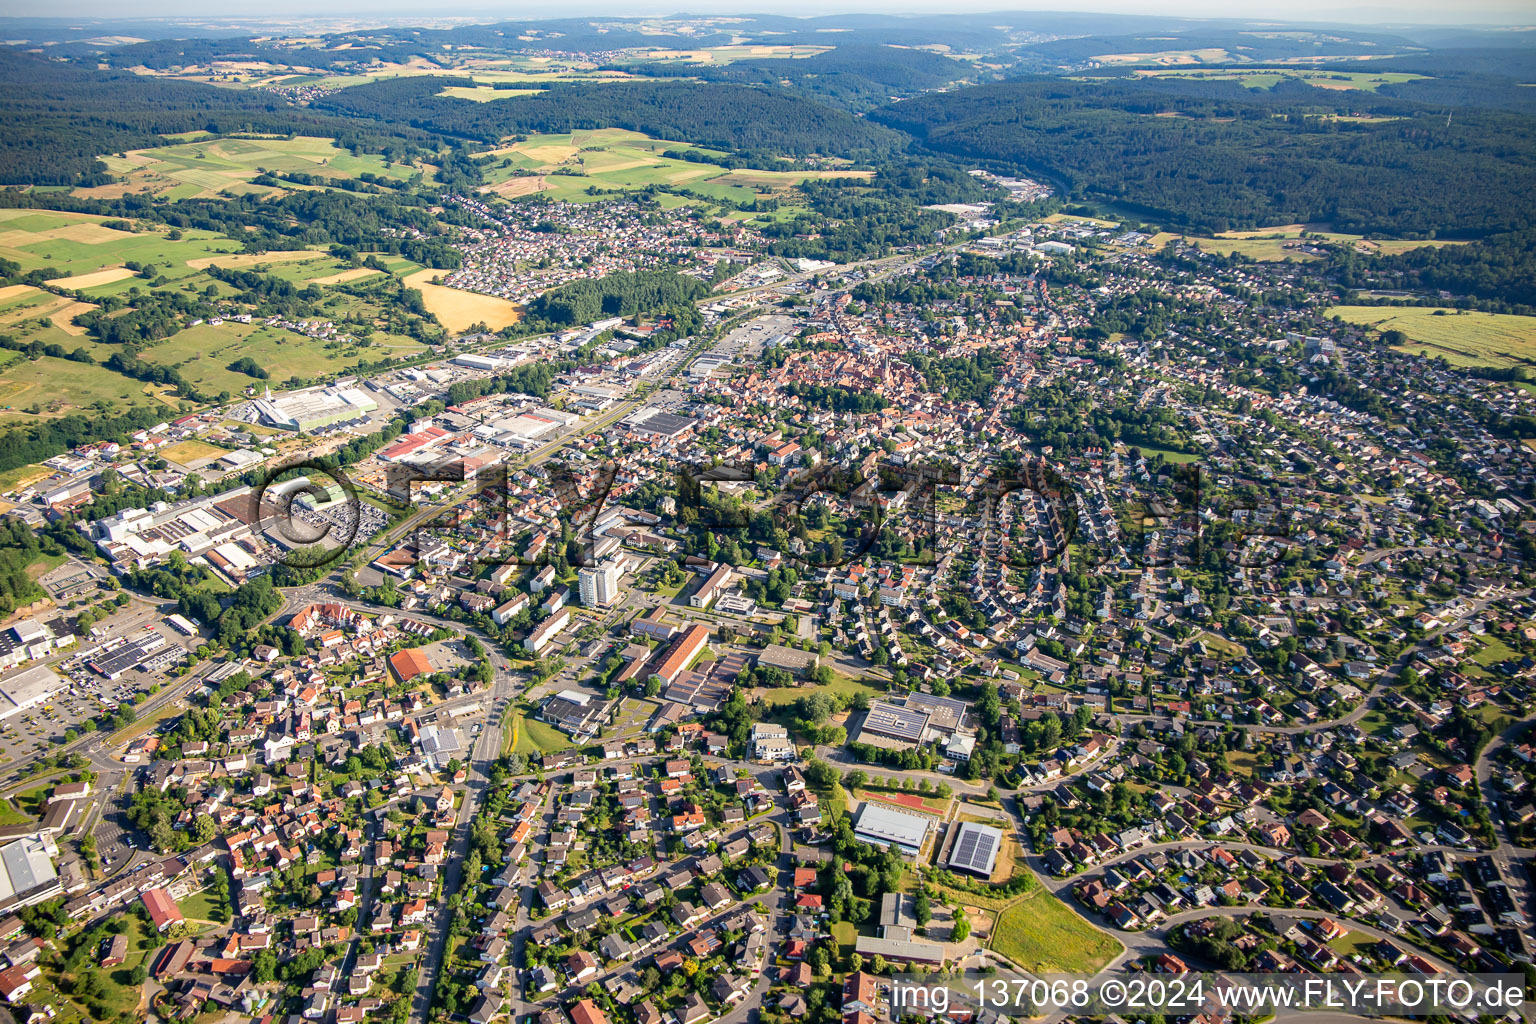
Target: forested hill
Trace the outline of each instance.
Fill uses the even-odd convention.
[[[970,64],[935,53],[903,47],[845,44],[808,58],[743,60],[719,65],[666,62],[609,65],[613,68],[661,78],[700,78],[710,81],[787,87],[829,104],[860,112],[889,102],[892,98],[911,95],[974,76],[977,70]]]
[[[196,130],[219,132],[257,131],[279,133],[304,132],[336,138],[340,144],[401,155],[437,145],[426,134],[412,129],[396,130],[298,109],[272,93],[224,89],[198,83],[163,80],[120,71],[102,71],[45,60],[0,47],[0,184],[99,184],[110,180],[98,155],[166,143],[163,135]]]
[[[541,94],[481,103],[437,94],[448,86],[474,84],[466,79],[417,77],[391,79],[341,90],[316,102],[315,108],[393,123],[399,123],[490,143],[511,135],[619,127],[661,138],[738,151],[761,151],[787,155],[872,156],[899,148],[907,141],[896,132],[784,91],[708,82],[625,82],[595,85],[554,85]]]
[[[1265,93],[1249,92],[1232,83],[1073,82],[1054,78],[1033,78],[923,96],[874,111],[870,119],[913,134],[928,150],[992,166],[1047,175],[1062,183],[1074,197],[1108,200],[1138,208],[1170,225],[1214,231],[1296,222],[1329,221],[1337,230],[1414,236],[1479,237],[1519,227],[1536,219],[1536,138],[1529,118],[1497,110],[1462,108],[1447,126],[1445,113],[1399,99],[1332,92],[1292,82]],[[1379,115],[1378,121],[1343,120],[1339,115],[1362,111]]]

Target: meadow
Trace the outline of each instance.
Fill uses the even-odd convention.
[[[1326,310],[1326,315],[1339,317],[1348,322],[1372,327],[1380,331],[1397,330],[1407,336],[1409,342],[1397,347],[1398,351],[1434,358],[1439,357],[1456,366],[1490,366],[1503,367],[1536,363],[1536,317],[1421,307],[1335,306]]]
[[[380,310],[375,298],[348,294],[340,287],[355,282],[365,286],[379,271],[352,267],[316,250],[239,253],[235,242],[215,233],[187,230],[176,240],[161,230],[127,230],[103,225],[104,218],[55,211],[0,210],[0,256],[17,261],[26,270],[52,267],[66,274],[42,286],[16,285],[0,288],[0,330],[24,341],[60,345],[67,351],[84,350],[97,364],[48,357],[32,360],[15,353],[0,353],[0,424],[37,416],[62,415],[98,406],[115,412],[141,405],[181,406],[175,395],[124,376],[103,366],[116,350],[96,342],[72,319],[98,307],[89,300],[149,288],[150,281],[122,264],[132,261],[153,265],[153,278],[166,278],[166,286],[227,294],[233,289],[206,273],[210,266],[250,268],[298,283],[328,286],[322,309],[329,320],[372,319]],[[307,380],[352,372],[359,363],[419,354],[424,347],[412,338],[377,331],[366,346],[352,346],[310,338],[278,328],[229,322],[191,327],[142,351],[144,361],[178,366],[186,378],[206,392],[239,394],[245,387],[265,383],[227,369],[233,360],[248,355],[269,370],[274,384],[296,377]],[[447,298],[433,297],[451,325],[460,322],[452,301],[472,306],[484,300],[511,308],[509,304],[447,289]],[[403,277],[418,273],[422,267],[402,257],[384,257],[390,273]],[[52,293],[50,287],[80,292],[87,302]]]
[[[378,154],[354,155],[325,138],[299,136],[292,138],[207,138],[176,145],[102,156],[110,172],[121,179],[115,184],[78,190],[79,194],[103,196],[131,192],[148,192],[171,199],[246,194],[268,195],[308,187],[285,183],[281,188],[252,184],[262,170],[299,172],[334,178],[352,178],[366,172],[403,181],[425,170],[416,166],[390,163]]]
[[[785,206],[793,207],[797,198],[791,189],[804,180],[842,177],[869,178],[869,171],[779,171],[723,168],[713,164],[692,162],[663,156],[667,150],[688,148],[719,157],[724,154],[691,144],[658,139],[624,129],[601,129],[558,134],[534,135],[519,143],[489,151],[496,159],[486,170],[489,191],[510,199],[536,192],[553,199],[574,202],[596,202],[608,196],[588,194],[590,189],[602,192],[641,190],[651,186],[672,186],[686,189],[726,203],[739,204],[772,194]],[[669,209],[694,200],[663,193],[657,199]]]
[[[1301,68],[1268,66],[1249,68],[1205,68],[1189,67],[1146,69],[1134,72],[1139,77],[1180,78],[1207,81],[1238,81],[1244,88],[1268,90],[1287,80],[1302,81],[1317,88],[1336,90],[1356,90],[1374,92],[1382,85],[1403,83],[1428,77],[1419,74],[1391,72],[1341,72]]]
[[[1123,950],[1117,939],[1091,925],[1060,900],[1041,887],[1037,888],[1009,905],[998,916],[990,943],[991,950],[1006,957],[1027,972],[1094,974]]]
[[[1225,255],[1237,255],[1252,261],[1267,262],[1288,260],[1311,261],[1321,258],[1305,250],[1312,241],[1349,244],[1362,254],[1379,255],[1397,255],[1416,248],[1466,244],[1455,240],[1418,240],[1372,239],[1361,235],[1330,231],[1327,224],[1289,224],[1255,230],[1226,232],[1212,237],[1193,236],[1164,232],[1154,236],[1151,244],[1158,249],[1176,237],[1205,251]]]

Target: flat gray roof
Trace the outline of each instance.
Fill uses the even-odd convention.
[[[4,717],[7,713],[21,710],[45,701],[66,687],[66,682],[49,667],[40,665],[27,670],[5,680],[0,687],[0,717]]]
[[[29,836],[0,847],[0,867],[4,868],[7,892],[0,894],[0,898],[8,898],[46,884],[57,878],[57,873],[41,839],[34,836]]]
[[[860,813],[855,832],[861,837],[879,844],[892,844],[914,851],[920,849],[928,833],[931,823],[926,817],[882,805],[872,801],[866,801]]]

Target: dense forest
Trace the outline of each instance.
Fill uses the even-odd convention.
[[[587,323],[614,316],[626,316],[680,306],[707,295],[708,289],[699,279],[664,270],[611,274],[595,280],[575,281],[546,292],[529,305],[530,316],[558,325]]]
[[[124,71],[101,71],[43,59],[0,47],[0,184],[102,184],[111,180],[99,155],[167,144],[162,135],[203,129],[213,132],[307,133],[335,138],[345,149],[354,147],[400,159],[436,150],[436,139],[420,131],[359,123],[294,107],[282,97],[263,91],[222,89],[198,83],[149,78]]]
[[[732,150],[765,151],[794,156],[817,154],[855,157],[891,151],[905,142],[899,134],[786,91],[712,82],[618,82],[606,84],[554,84],[538,95],[481,103],[440,94],[446,86],[474,84],[468,79],[436,77],[400,77],[340,90],[316,102],[316,108],[490,143],[511,135],[619,127],[661,138]]]
[[[1536,228],[1496,235],[1471,245],[1417,248],[1395,256],[1365,258],[1347,249],[1334,257],[1340,283],[1349,288],[1379,288],[1421,291],[1443,291],[1493,302],[1506,311],[1529,314],[1536,310]]]
[[[692,78],[728,83],[789,88],[830,105],[860,112],[888,103],[894,97],[911,95],[976,75],[972,65],[938,54],[916,49],[871,45],[842,45],[814,56],[800,59],[765,58],[714,65],[660,62],[608,65],[612,69],[661,78]]]
[[[1431,112],[1406,101],[1356,92],[1341,101],[1336,93],[1295,82],[1259,94],[1232,83],[1115,80],[1093,83],[1031,78],[920,97],[875,111],[871,119],[910,133],[934,151],[1000,168],[1043,174],[1061,182],[1072,196],[1116,202],[1188,229],[1215,231],[1292,222],[1330,222],[1337,230],[1423,237],[1482,237],[1529,223],[1536,214],[1536,145],[1528,118],[1495,110],[1461,110],[1448,125],[1444,111]],[[1339,120],[1348,110],[1391,118],[1369,122]]]

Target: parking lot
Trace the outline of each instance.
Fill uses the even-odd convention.
[[[84,734],[83,724],[111,712],[175,678],[168,673],[185,659],[188,646],[197,643],[197,637],[186,637],[163,624],[163,613],[151,604],[136,601],[92,628],[90,638],[84,638],[48,666],[65,681],[66,688],[44,702],[0,721],[0,772],[9,775],[23,764],[65,742],[70,729]],[[144,635],[145,627],[153,627],[166,642],[115,680],[105,678],[88,668],[93,654],[107,644],[120,643]]]

